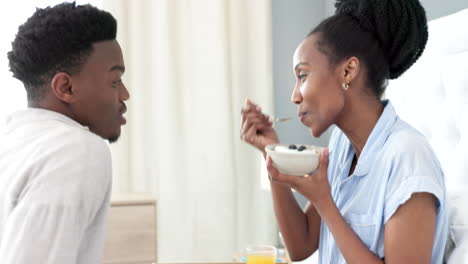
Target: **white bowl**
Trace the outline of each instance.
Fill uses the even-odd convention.
[[[265,147],[267,154],[271,157],[273,162],[273,166],[278,169],[279,172],[283,174],[297,176],[303,176],[312,172],[316,170],[319,164],[319,159],[320,153],[323,148],[317,146],[302,144],[270,144]],[[306,148],[302,151],[298,151],[297,149],[290,149],[289,146],[294,145],[299,148],[300,146],[304,146]]]

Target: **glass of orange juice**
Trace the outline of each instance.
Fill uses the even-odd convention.
[[[275,264],[275,263],[277,252],[276,248],[274,246],[264,245],[253,245],[255,246],[251,246],[247,247],[245,251],[247,260],[247,264]]]

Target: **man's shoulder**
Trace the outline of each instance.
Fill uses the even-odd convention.
[[[91,158],[96,158],[110,156],[110,151],[107,143],[102,138],[83,127],[79,127],[61,123],[58,121],[52,121],[42,135],[33,140],[37,144],[37,148],[41,150],[45,154],[56,155],[60,157],[63,156],[61,154],[76,158],[79,157],[84,158],[88,158],[91,156],[95,156]]]
[[[42,167],[47,170],[53,168],[60,168],[64,170],[71,170],[67,173],[73,173],[72,169],[82,175],[91,175],[95,173],[101,174],[103,173],[107,174],[111,167],[111,154],[108,144],[102,138],[83,127],[79,127],[52,121],[44,127],[47,130],[31,140],[31,146],[27,146],[27,141],[20,144],[26,156],[28,151],[35,153],[35,162],[29,165]]]
[[[86,147],[87,149],[108,152],[109,150],[108,143],[104,139],[92,132],[88,130],[72,128],[67,131],[63,131],[62,136],[66,139],[65,141],[70,143],[74,147]],[[62,141],[63,138],[57,139],[55,140]]]
[[[1,154],[18,158],[24,155],[28,156],[33,153],[38,159],[46,158],[51,156],[64,157],[64,158],[79,155],[93,155],[110,156],[110,151],[108,145],[102,138],[95,134],[85,127],[75,124],[71,124],[58,119],[47,119],[43,120],[32,120],[29,122],[23,122],[11,128],[5,128],[0,139]]]
[[[43,154],[51,153],[51,151],[59,149],[78,148],[78,149],[85,148],[99,152],[108,152],[108,147],[105,141],[100,137],[90,131],[87,127],[83,126],[78,122],[63,114],[51,110],[30,108],[22,111],[19,111],[11,115],[3,131],[0,145],[10,146],[19,149],[31,149],[36,150]]]
[[[2,177],[17,183],[18,191],[16,195],[34,195],[34,199],[46,203],[75,205],[81,201],[85,201],[89,196],[91,200],[100,195],[107,193],[110,188],[112,179],[112,168],[110,151],[108,145],[103,139],[86,129],[63,123],[47,120],[42,125],[26,126],[12,132],[7,141],[3,140],[5,144],[0,146],[0,155],[1,161],[0,166],[4,171]]]
[[[107,142],[97,135],[88,130],[77,127],[69,126],[57,126],[53,133],[51,133],[47,139],[40,140],[37,150],[42,158],[44,165],[55,167],[59,165],[63,169],[69,168],[79,172],[82,175],[91,175],[96,173],[101,174],[108,174],[111,169],[111,153]]]
[[[70,155],[70,157],[76,160],[82,160],[88,163],[93,160],[106,163],[110,161],[110,150],[108,144],[102,138],[95,134],[91,132],[86,130],[74,129],[70,129],[69,131],[65,131],[54,139],[54,141],[57,147],[57,154],[61,153]]]

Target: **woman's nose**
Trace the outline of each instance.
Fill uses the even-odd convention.
[[[300,104],[302,100],[302,97],[298,88],[299,87],[295,87],[292,94],[291,99],[291,101],[295,104]]]

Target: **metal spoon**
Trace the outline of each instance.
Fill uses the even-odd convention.
[[[277,126],[277,124],[286,122],[292,120],[292,118],[290,117],[284,117],[280,118],[276,117],[271,118],[273,119],[273,126],[274,128],[276,124]]]

